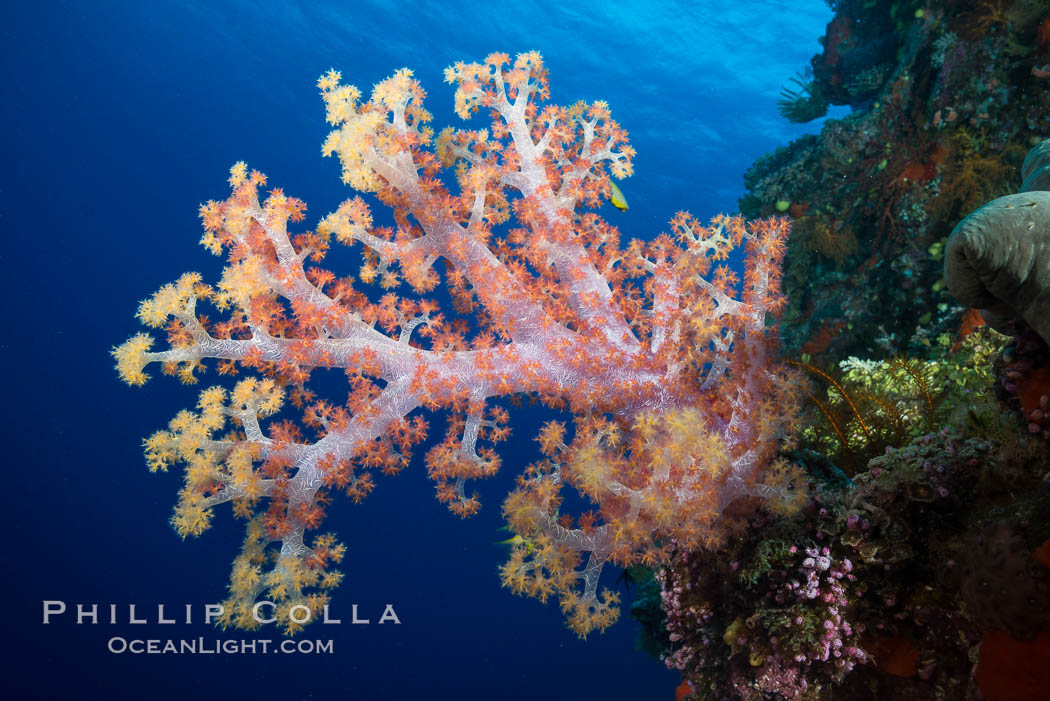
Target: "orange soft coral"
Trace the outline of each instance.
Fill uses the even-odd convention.
[[[406,68],[376,85],[369,99],[331,70],[318,81],[332,129],[322,150],[341,161],[344,182],[393,210],[393,227],[376,226],[365,199],[352,196],[311,231],[289,234],[288,225],[302,219],[306,206],[280,189],[264,192],[266,177],[239,162],[230,171],[231,197],[201,206],[205,248],[229,259],[219,282],[207,287],[195,273],[163,288],[140,306],[139,318],[150,328],[169,328],[170,348],[151,352],[152,338],[140,333],[114,352],[122,379],[142,385],[147,365],[158,362],[192,382],[205,360],[218,360],[220,372],[258,371],[232,389],[206,388],[196,411],[184,411],[146,444],[151,468],[184,463],[186,482],[172,523],[185,536],[206,530],[214,506],[229,501],[249,525],[243,553],[234,565],[226,622],[250,627],[252,604],[261,595],[277,603],[278,618],[293,632],[296,605],[314,612],[340,578],[327,535],[306,544],[305,532],[320,527],[330,491],[342,491],[357,502],[373,488],[372,473],[402,470],[427,433],[424,421],[408,415],[420,407],[451,412],[447,437],[430,449],[425,462],[440,499],[462,517],[475,513],[481,504],[467,483],[494,474],[502,463],[493,446],[509,434],[508,417],[494,400],[524,393],[575,415],[574,428],[550,423],[539,436],[544,461],[526,470],[503,510],[521,538],[502,574],[511,590],[543,599],[555,595],[577,633],[604,629],[617,618],[617,597],[597,589],[603,563],[662,562],[670,538],[688,547],[720,538],[716,518],[738,496],[780,498],[789,490],[781,477],[763,484],[763,472],[798,409],[794,377],[775,360],[776,338],[766,319],[784,306],[779,269],[790,224],[784,218],[753,222],[722,216],[707,225],[682,212],[671,223],[672,233],[622,247],[618,231],[594,211],[609,190],[609,178],[630,176],[634,152],[605,102],[547,105],[548,76],[538,53],[515,57],[496,53],[480,64],[457,63],[446,72],[460,117],[482,110],[492,119],[488,129],[431,131],[422,88]],[[320,267],[336,243],[364,249],[357,280]],[[346,372],[346,399],[324,401],[311,386],[311,375],[326,367]],[[591,500],[594,507],[577,521],[562,511],[561,490],[568,484]],[[741,271],[717,265],[741,245],[746,249]],[[419,298],[444,281],[452,305]],[[227,318],[204,323],[197,306],[208,305]]]

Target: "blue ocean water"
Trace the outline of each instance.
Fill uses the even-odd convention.
[[[501,476],[479,485],[484,507],[477,517],[461,522],[436,501],[420,464],[386,479],[360,507],[337,500],[326,523],[349,547],[345,583],[336,591],[333,612],[344,624],[309,627],[302,638],[333,641],[331,654],[155,655],[108,652],[111,638],[278,638],[224,633],[202,623],[203,605],[219,600],[243,532],[226,511],[200,539],[181,542],[167,522],[181,480],[176,472],[151,476],[143,464],[140,441],[194,401],[198,390],[161,377],[134,391],[117,381],[108,350],[137,331],[136,302],[189,269],[216,281],[222,264],[199,246],[198,203],[227,196],[227,169],[238,159],[269,174],[271,183],[308,202],[308,227],[351,194],[340,184],[338,163],[319,155],[326,128],[315,80],[331,66],[365,90],[402,66],[411,67],[426,89],[435,125],[460,125],[441,71],[452,62],[481,60],[492,51],[541,51],[551,75],[552,102],[605,99],[637,148],[634,177],[622,184],[631,209],[607,214],[627,238],[655,236],[681,208],[703,217],[735,209],[745,169],[761,154],[820,124],[791,125],[776,112],[777,91],[815,52],[831,11],[821,2],[476,2],[83,2],[5,3],[0,10],[0,54],[4,71],[0,195],[4,393],[3,584],[8,625],[7,698],[500,699],[671,699],[679,677],[634,648],[638,627],[627,614],[607,633],[580,642],[564,625],[557,607],[515,597],[498,586],[500,503],[519,469],[537,456],[533,437],[542,415],[526,409],[516,416]],[[70,613],[42,625],[43,601],[100,605],[100,623],[76,625]],[[376,624],[387,603],[395,606],[401,625]],[[156,604],[177,611],[177,624],[158,624]],[[372,625],[350,625],[353,603]],[[129,603],[148,623],[128,624]],[[110,603],[119,605],[119,623],[107,624]],[[186,604],[193,604],[193,623],[181,623]],[[609,570],[604,584],[616,588],[616,572]]]

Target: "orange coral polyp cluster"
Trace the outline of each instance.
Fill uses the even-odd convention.
[[[425,462],[440,500],[465,517],[482,504],[468,482],[495,474],[503,462],[494,447],[510,433],[509,415],[494,401],[522,393],[575,415],[574,424],[548,423],[537,438],[544,459],[524,470],[502,510],[519,539],[501,573],[506,587],[543,600],[556,595],[571,627],[581,635],[608,627],[618,616],[616,595],[597,590],[603,563],[663,562],[671,542],[687,548],[719,540],[718,516],[738,496],[784,497],[798,475],[774,459],[779,441],[798,412],[797,377],[775,360],[776,339],[766,319],[781,308],[780,264],[789,227],[785,218],[748,222],[738,217],[717,217],[709,226],[682,212],[671,221],[671,233],[621,246],[619,232],[593,210],[609,192],[609,178],[630,176],[634,151],[604,102],[546,106],[548,76],[538,53],[517,56],[494,54],[482,64],[459,63],[445,71],[461,117],[485,108],[493,121],[488,129],[445,130],[434,140],[420,87],[407,69],[378,84],[367,102],[333,70],[317,81],[333,128],[322,149],[341,160],[344,181],[393,209],[396,228],[375,227],[366,200],[352,196],[311,231],[289,234],[287,224],[303,220],[306,205],[276,188],[260,199],[266,177],[238,162],[230,171],[231,197],[200,206],[205,248],[229,259],[220,280],[210,287],[190,273],[141,304],[138,316],[148,327],[168,329],[169,348],[153,352],[149,334],[138,334],[113,351],[122,380],[145,383],[147,366],[157,362],[191,383],[204,361],[215,361],[221,374],[256,371],[229,391],[214,386],[203,391],[196,411],[183,411],[145,445],[151,470],[185,463],[185,483],[171,523],[185,537],[207,529],[215,506],[227,502],[248,522],[244,551],[234,564],[225,624],[251,627],[252,602],[266,596],[290,633],[299,627],[287,614],[298,604],[317,611],[342,576],[331,568],[343,554],[330,535],[306,542],[306,533],[320,526],[332,492],[341,491],[358,502],[374,487],[373,471],[393,474],[411,463],[412,449],[425,441],[427,426],[416,409],[449,411],[447,436],[428,450]],[[342,368],[349,381],[343,403],[320,400],[310,388],[311,373],[320,368]],[[357,279],[322,267],[329,247],[338,243],[365,249]],[[563,512],[562,490],[570,485],[594,504],[580,516]],[[741,243],[747,247],[742,277],[722,263]],[[417,297],[443,283],[454,308]],[[453,169],[461,192],[452,195],[438,174]],[[196,309],[203,301],[227,316],[209,321]],[[406,283],[416,296],[395,292]]]

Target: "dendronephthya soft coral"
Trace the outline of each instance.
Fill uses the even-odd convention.
[[[538,436],[544,459],[524,469],[503,510],[511,526],[521,536],[501,574],[505,585],[522,594],[556,597],[579,635],[610,625],[618,617],[615,594],[597,591],[603,563],[661,562],[672,540],[685,549],[719,539],[718,517],[734,498],[746,496],[785,498],[795,474],[775,457],[779,440],[797,415],[796,377],[775,361],[776,338],[767,318],[781,308],[780,264],[789,227],[786,221],[716,217],[709,227],[680,212],[665,235],[620,246],[618,231],[594,212],[610,191],[610,178],[631,175],[633,150],[604,102],[547,105],[547,74],[537,53],[450,66],[445,78],[456,85],[456,110],[464,119],[480,109],[492,118],[488,129],[431,131],[421,88],[407,69],[378,84],[367,102],[333,70],[318,80],[332,129],[323,151],[341,159],[344,182],[393,210],[394,227],[375,226],[366,200],[350,198],[311,231],[290,235],[287,222],[303,220],[304,204],[276,189],[259,198],[266,177],[238,163],[231,171],[232,196],[201,206],[206,248],[229,259],[220,281],[212,287],[190,273],[140,305],[141,322],[167,332],[169,349],[151,352],[152,337],[141,333],[114,351],[120,376],[140,385],[151,362],[191,383],[205,358],[215,359],[219,374],[254,371],[231,388],[206,388],[195,411],[183,411],[145,444],[151,470],[185,463],[185,484],[171,522],[184,537],[207,529],[214,506],[226,502],[249,523],[243,553],[235,560],[224,621],[255,628],[257,600],[275,602],[278,619],[292,632],[327,603],[344,550],[328,534],[306,542],[336,489],[360,500],[373,486],[371,471],[395,472],[411,463],[410,450],[425,439],[427,425],[416,409],[449,411],[449,433],[425,455],[440,500],[465,517],[480,508],[465,482],[494,474],[501,462],[491,445],[508,435],[508,415],[497,399],[525,393],[574,416],[574,426],[551,421]],[[319,267],[331,245],[359,242],[365,250],[357,281]],[[345,402],[319,399],[309,377],[320,368],[344,369],[350,384]],[[561,490],[568,483],[595,504],[583,515],[563,514]],[[724,263],[731,249],[746,246],[742,280]],[[223,320],[206,320],[196,308],[206,302]],[[420,297],[442,285],[448,292],[431,301]],[[392,291],[406,282],[412,292],[401,297]]]

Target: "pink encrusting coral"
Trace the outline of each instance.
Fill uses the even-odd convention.
[[[538,436],[544,459],[524,469],[503,511],[519,540],[501,574],[506,587],[542,599],[555,594],[573,629],[584,635],[617,619],[616,595],[597,588],[603,563],[663,562],[672,539],[683,549],[719,540],[718,517],[734,499],[745,496],[782,497],[797,475],[775,456],[785,429],[798,416],[797,377],[775,361],[776,337],[767,320],[782,307],[780,265],[789,228],[785,219],[750,221],[720,215],[707,227],[683,211],[671,221],[671,233],[621,246],[618,232],[593,211],[610,192],[610,178],[631,175],[633,150],[604,102],[547,105],[547,74],[538,53],[494,55],[479,64],[457,64],[446,71],[461,118],[480,110],[492,118],[488,129],[431,131],[420,84],[404,69],[378,84],[367,102],[333,70],[318,80],[332,130],[323,152],[341,159],[344,182],[393,210],[394,227],[375,226],[364,198],[350,198],[312,230],[292,235],[287,224],[303,220],[305,205],[276,188],[261,196],[266,177],[238,162],[232,169],[230,199],[201,206],[205,248],[229,259],[220,281],[211,286],[189,273],[142,303],[137,314],[144,325],[166,330],[169,349],[151,352],[152,336],[139,333],[114,351],[121,378],[139,386],[151,362],[191,383],[206,358],[223,374],[254,370],[231,389],[204,389],[196,411],[183,411],[145,444],[151,470],[185,462],[185,485],[171,522],[184,537],[207,529],[214,506],[228,502],[248,523],[244,551],[234,562],[224,622],[253,628],[252,604],[264,595],[290,632],[299,628],[296,606],[317,612],[342,576],[334,567],[344,552],[329,534],[306,541],[336,489],[359,501],[372,489],[372,471],[395,472],[410,464],[412,447],[425,440],[427,425],[416,409],[449,411],[449,432],[425,457],[440,500],[464,517],[480,508],[466,481],[493,475],[501,461],[491,446],[508,435],[508,414],[495,400],[525,393],[574,416],[574,426],[550,421]],[[329,246],[363,244],[363,262],[355,280],[320,267]],[[341,368],[350,381],[346,402],[320,400],[308,381],[319,368]],[[567,483],[594,502],[593,510],[577,515],[563,513],[561,491]],[[746,246],[742,279],[724,263],[732,248]],[[204,302],[222,319],[206,319],[197,309]],[[422,297],[442,284],[448,292],[432,301]]]

